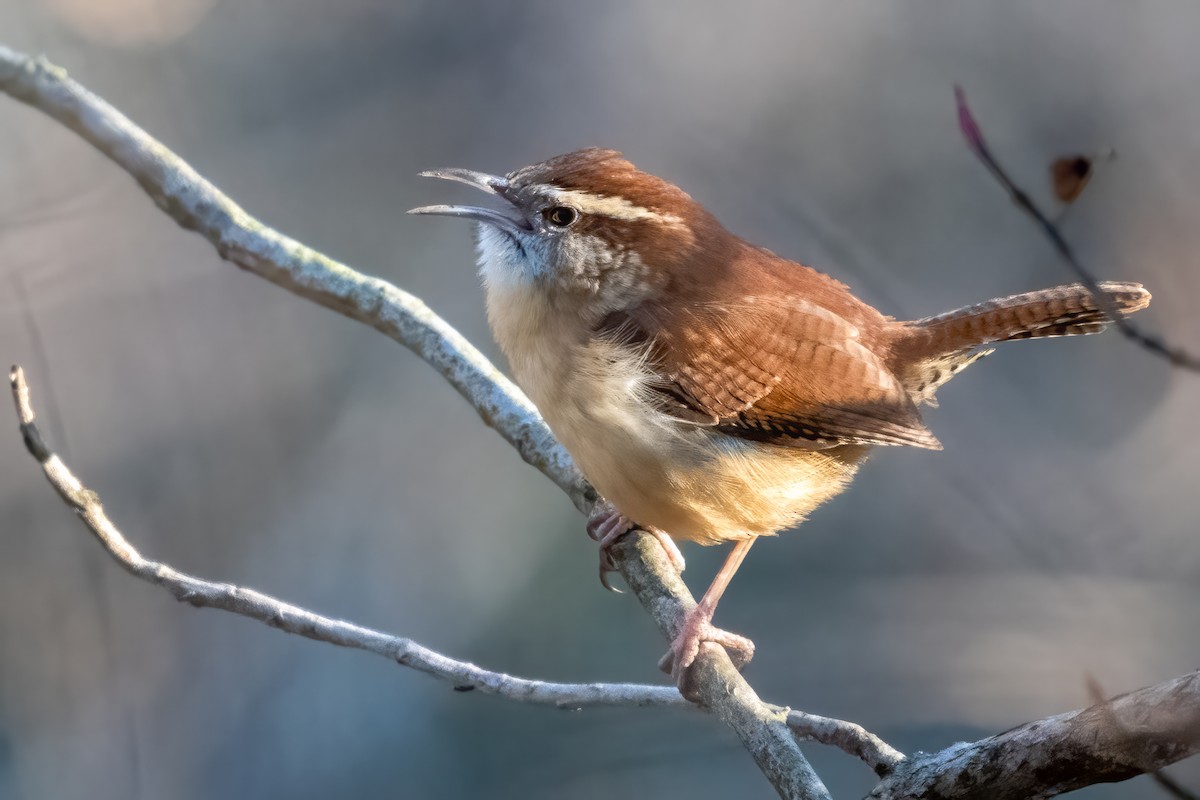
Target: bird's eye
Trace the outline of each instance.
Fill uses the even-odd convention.
[[[551,224],[558,227],[567,227],[574,223],[578,218],[579,214],[577,210],[568,206],[555,206],[545,209],[542,213],[545,219]]]

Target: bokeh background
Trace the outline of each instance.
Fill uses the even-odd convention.
[[[998,155],[1039,200],[1052,205],[1046,167],[1058,155],[1116,150],[1062,224],[1084,260],[1104,278],[1144,281],[1156,299],[1138,321],[1200,351],[1200,57],[1200,5],[1190,2],[622,2],[581,4],[344,0],[6,0],[0,4],[0,41],[49,56],[148,129],[264,221],[336,257],[415,292],[493,356],[466,225],[403,216],[407,207],[471,196],[470,190],[415,178],[421,168],[456,165],[501,172],[583,145],[607,145],[682,185],[740,235],[834,274],[892,315],[917,316],[1072,279],[1045,241],[962,146],[951,88],[961,82]],[[431,369],[383,337],[234,269],[159,213],[127,176],[41,114],[0,96],[0,361],[26,366],[49,437],[143,552],[205,577],[238,582],[516,674],[554,679],[656,681],[662,641],[632,598],[603,593],[595,579],[595,551],[567,499],[519,459]],[[795,532],[757,546],[720,608],[720,622],[757,640],[750,681],[771,701],[859,721],[905,750],[930,750],[1088,703],[1086,674],[1115,694],[1195,669],[1200,655],[1199,382],[1112,335],[1007,346],[944,389],[928,417],[946,452],[880,451],[851,490]],[[228,614],[193,610],[121,572],[98,550],[23,452],[11,417],[0,440],[0,798],[771,797],[771,790],[727,729],[689,715],[645,710],[558,712],[462,693],[373,657],[290,637]],[[807,748],[836,797],[862,796],[874,776],[839,751]],[[1080,794],[1092,798],[1153,798],[1159,790],[1145,779]],[[691,549],[687,577],[700,590],[723,554]],[[1196,760],[1172,772],[1200,788]]]

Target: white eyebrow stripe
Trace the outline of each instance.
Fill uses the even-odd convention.
[[[676,215],[658,212],[638,206],[623,198],[596,194],[582,190],[553,189],[549,194],[553,201],[576,207],[582,213],[601,215],[615,219],[631,221],[640,220],[652,220],[669,225],[681,225],[683,221]]]

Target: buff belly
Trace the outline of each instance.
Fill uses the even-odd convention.
[[[801,522],[811,511],[846,487],[866,454],[866,447],[852,446],[813,451],[754,442],[681,421],[656,409],[645,399],[644,378],[638,371],[636,359],[625,359],[614,345],[593,343],[576,354],[571,372],[563,377],[560,396],[542,408],[547,422],[598,491],[632,521],[664,531],[675,539],[710,544],[772,534]]]
[[[518,384],[525,390],[587,478],[622,514],[639,524],[663,530],[675,539],[710,544],[771,534],[800,522],[815,508],[844,489],[868,451],[864,446],[846,446],[822,450],[807,450],[752,442],[679,420],[658,410],[652,402],[644,354],[626,345],[587,335],[587,327],[579,325],[578,309],[552,305],[542,295],[522,285],[502,285],[492,280],[488,286],[488,314],[496,339],[507,356]]]

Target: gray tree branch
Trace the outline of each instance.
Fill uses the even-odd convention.
[[[1021,800],[1050,797],[1097,783],[1120,781],[1161,768],[1200,751],[1200,670],[1087,708],[1031,722],[995,736],[972,743],[955,745],[937,753],[913,755],[869,795],[877,800],[979,798],[998,800]]]
[[[440,654],[409,639],[321,615],[251,589],[190,576],[168,565],[144,558],[109,519],[97,494],[83,485],[47,444],[37,425],[24,370],[15,365],[10,372],[11,391],[25,448],[41,465],[49,482],[114,560],[132,575],[167,590],[178,600],[200,608],[213,608],[249,617],[285,632],[347,648],[364,650],[453,684],[456,690],[479,690],[520,702],[570,709],[605,706],[668,707],[700,710],[671,686],[600,683],[568,684],[532,680],[495,672]],[[891,771],[905,757],[885,742],[854,723],[763,704],[772,716],[783,716],[795,737],[837,747],[863,760],[881,775]]]
[[[907,757],[879,737],[855,723],[813,715],[799,710],[790,710],[788,714],[788,724],[796,734],[804,738],[841,749],[845,752],[862,760],[881,777],[892,774]]]
[[[695,708],[672,686],[597,683],[567,684],[525,679],[483,669],[471,663],[450,658],[408,639],[340,620],[322,616],[257,591],[225,583],[217,583],[183,573],[166,564],[143,557],[108,517],[97,494],[82,484],[46,443],[38,428],[22,368],[14,367],[9,375],[22,435],[30,454],[40,463],[49,482],[119,565],[132,575],[167,590],[178,600],[199,607],[214,608],[246,616],[283,631],[348,648],[361,649],[448,682],[460,690],[474,689],[520,702],[571,709],[599,706],[646,706]]]
[[[586,513],[597,497],[541,419],[531,402],[470,343],[416,297],[384,281],[364,275],[268,227],[253,218],[185,162],[102,99],[68,77],[62,68],[0,46],[0,90],[63,123],[132,176],[157,205],[180,225],[209,239],[222,258],[312,301],[372,327],[409,348],[439,371],[491,426],[516,448],[523,458],[550,478]],[[827,791],[803,755],[781,709],[774,710],[758,698],[721,648],[707,647],[694,670],[696,699],[732,727],[783,798],[828,798]],[[670,640],[683,613],[694,606],[694,599],[657,547],[645,547],[645,535],[633,534],[614,552],[622,572],[645,609]]]
[[[692,672],[698,701],[734,730],[782,798],[829,798],[829,794],[798,748],[797,738],[834,745],[863,760],[884,778],[871,796],[893,800],[908,797],[1046,797],[1092,783],[1115,780],[1167,765],[1196,751],[1200,717],[1199,672],[1112,700],[1108,710],[1086,709],[1031,723],[992,738],[909,759],[860,726],[763,703],[738,673],[722,648],[706,644]],[[372,327],[413,350],[438,370],[519,453],[566,492],[578,509],[589,512],[597,497],[524,395],[459,334],[417,298],[381,280],[365,276],[259,223],[171,152],[98,97],[73,81],[59,68],[0,46],[0,90],[43,112],[80,135],[137,180],[158,206],[183,227],[207,237],[223,258],[297,294]],[[26,445],[59,493],[128,572],[171,591],[179,600],[242,614],[298,635],[373,652],[445,680],[522,701],[565,707],[612,705],[692,707],[674,688],[615,684],[555,684],[507,676],[443,656],[408,640],[316,614],[254,591],[199,579],[141,556],[108,520],[96,495],[82,485],[42,442],[19,370],[13,370],[13,389]],[[653,538],[636,530],[613,548],[622,576],[668,640],[695,601]],[[1118,730],[1112,726],[1113,713],[1122,721]]]

